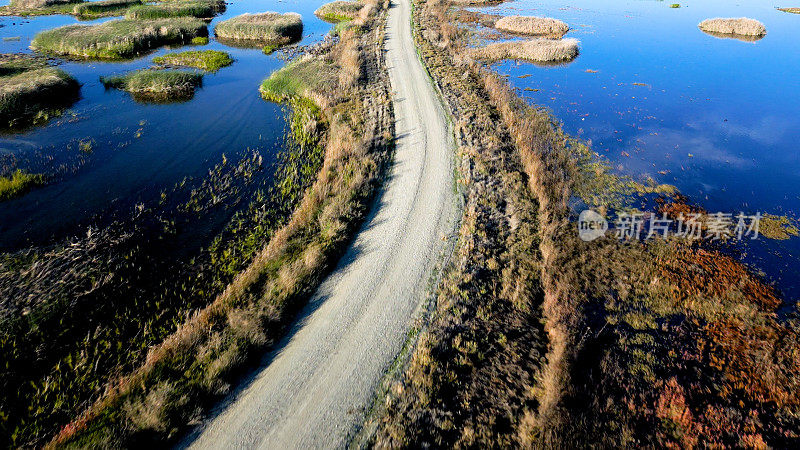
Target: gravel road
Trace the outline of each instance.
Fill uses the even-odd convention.
[[[395,0],[389,12],[386,41],[386,59],[393,91],[397,139],[395,160],[384,186],[362,228],[332,275],[324,281],[287,336],[265,360],[260,368],[231,399],[218,409],[211,419],[183,442],[181,446],[200,448],[336,448],[344,446],[363,420],[380,380],[400,350],[425,294],[435,265],[445,246],[445,237],[452,232],[457,209],[454,188],[451,141],[443,109],[416,52],[411,33],[410,0]]]

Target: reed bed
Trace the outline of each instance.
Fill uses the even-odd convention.
[[[264,45],[284,45],[298,41],[302,37],[303,25],[300,14],[288,13],[282,14],[274,12],[266,12],[254,14],[245,14],[220,22],[215,29],[216,37],[234,41]]]
[[[31,48],[45,53],[95,59],[125,59],[167,44],[186,43],[199,36],[207,35],[206,23],[196,18],[172,18],[155,20],[114,20],[98,25],[70,25],[42,32],[36,35],[31,44]]]
[[[4,128],[18,125],[32,119],[46,115],[48,110],[62,106],[75,100],[78,96],[79,86],[77,82],[64,71],[51,67],[47,67],[44,61],[31,59],[27,61],[23,58],[3,58],[0,67],[0,127]]]
[[[154,63],[164,66],[189,67],[214,72],[233,63],[233,60],[228,53],[220,51],[210,50],[202,51],[188,51],[177,53],[171,53],[160,56],[153,59]]]
[[[754,19],[746,18],[715,18],[702,21],[698,26],[702,31],[722,35],[731,35],[755,37],[761,37],[767,34],[766,27],[760,22]]]
[[[562,21],[556,19],[550,18],[530,16],[507,16],[497,20],[495,24],[495,28],[500,31],[517,34],[526,35],[544,36],[561,37],[569,31],[569,26]]]
[[[124,10],[132,6],[142,4],[142,0],[101,0],[97,1],[87,2],[77,4],[73,9],[73,14],[80,17],[84,17],[101,16],[110,12],[115,12]]]
[[[315,15],[323,20],[334,23],[352,20],[357,16],[364,4],[357,1],[351,1],[339,0],[330,3],[324,4],[314,12]]]
[[[529,61],[539,63],[556,63],[572,61],[579,53],[578,40],[571,38],[558,40],[540,39],[494,43],[481,48],[474,49],[473,54],[476,58],[493,61],[508,59]]]
[[[226,9],[226,5],[224,1],[211,0],[209,1],[194,1],[168,2],[155,5],[145,5],[137,6],[129,9],[124,16],[128,19],[144,19],[148,20],[168,18],[183,17],[211,18]]]
[[[78,3],[83,0],[11,0],[10,6],[14,8],[27,9],[44,8],[52,6],[60,5],[64,5],[74,3]]]
[[[169,70],[161,70],[143,69],[119,76],[100,78],[106,88],[116,88],[133,94],[136,100],[151,101],[185,100],[192,97],[196,87],[202,85],[202,75],[194,72]]]

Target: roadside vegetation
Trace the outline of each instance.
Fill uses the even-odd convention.
[[[38,33],[31,42],[32,49],[48,54],[94,59],[108,59],[113,60],[131,58],[163,45],[188,43],[195,37],[207,36],[206,24],[201,20],[194,18],[172,18],[155,20],[131,20],[125,19],[109,21],[98,25],[70,25]]]
[[[569,62],[578,56],[579,51],[578,40],[573,38],[556,40],[546,39],[532,39],[519,41],[499,42],[490,44],[473,50],[472,54],[477,58],[492,61],[497,61],[506,59],[519,60],[542,63],[556,63]]]
[[[201,307],[172,314],[173,331],[152,347],[122,345],[124,349],[137,349],[125,359],[136,363],[118,378],[103,380],[94,391],[92,406],[63,429],[50,445],[87,447],[161,445],[179,436],[200,414],[228,392],[232,382],[284,333],[285,328],[344,250],[366,212],[391,151],[391,106],[388,83],[381,61],[380,35],[386,5],[371,3],[358,19],[362,32],[345,31],[337,42],[327,41],[287,69],[306,81],[274,92],[275,98],[286,98],[293,111],[289,126],[300,151],[290,161],[319,161],[319,166],[301,165],[293,175],[309,174],[314,181],[297,191],[292,177],[277,182],[276,193],[290,192],[297,201],[288,219],[262,239],[246,240],[253,253],[245,268],[231,272],[235,275],[225,289],[210,291],[211,301]],[[222,257],[239,254],[237,247],[228,247],[215,253]],[[246,222],[241,223],[242,233],[253,228]],[[253,210],[260,218],[264,213],[258,205]]]
[[[510,33],[526,35],[545,36],[559,38],[569,31],[569,26],[562,21],[551,18],[528,16],[507,16],[499,19],[495,22],[495,28],[501,31]]]
[[[187,67],[199,69],[210,72],[214,72],[233,63],[231,56],[227,52],[212,50],[205,50],[201,51],[186,51],[178,53],[169,53],[154,58],[153,62],[158,65],[172,67]]]
[[[740,36],[754,38],[760,38],[767,34],[766,28],[762,23],[756,20],[747,18],[714,18],[702,21],[698,26],[702,31],[712,34],[722,36]]]
[[[503,180],[519,179],[536,209],[521,210],[517,203],[475,201],[468,193],[464,224],[472,228],[462,236],[458,251],[466,261],[496,255],[508,256],[517,245],[527,245],[528,257],[510,261],[494,258],[475,266],[460,260],[451,268],[441,288],[428,329],[422,333],[400,379],[389,388],[384,411],[373,418],[378,428],[371,441],[379,447],[485,447],[562,448],[585,442],[603,448],[631,447],[688,448],[700,447],[791,448],[800,440],[800,403],[796,391],[800,373],[800,325],[796,310],[779,315],[780,295],[743,264],[718,249],[699,243],[688,245],[677,242],[624,243],[611,236],[591,242],[580,241],[570,218],[570,199],[576,197],[600,212],[619,202],[626,208],[628,194],[618,188],[628,184],[601,162],[586,144],[566,136],[547,112],[527,104],[504,79],[481,64],[463,57],[470,31],[457,23],[446,2],[416,1],[415,33],[422,55],[455,115],[457,136],[479,143],[461,152],[473,158],[464,177],[468,189],[487,173]],[[481,217],[505,217],[517,227],[530,222],[532,233],[503,244],[503,226],[477,227]],[[659,210],[674,216],[695,210],[685,199],[672,195],[656,197]],[[519,162],[488,170],[475,163],[505,149],[506,159]],[[508,293],[519,293],[513,308],[494,314]],[[480,194],[490,198],[504,186],[496,181]],[[528,274],[520,284],[512,274]],[[518,311],[530,312],[526,321]],[[499,198],[515,200],[506,192]]]
[[[349,21],[356,17],[364,4],[358,1],[353,1],[337,0],[323,5],[314,12],[315,15],[321,19],[333,23]]]
[[[80,86],[74,79],[62,70],[49,66],[46,60],[26,55],[0,54],[0,129],[15,128],[47,121],[51,117],[59,114],[62,109],[70,105],[78,98]]]
[[[143,69],[119,76],[104,77],[100,80],[106,88],[113,88],[123,90],[132,94],[137,101],[153,102],[184,101],[192,98],[196,88],[202,84],[202,75],[198,73],[185,71]]]
[[[5,201],[23,195],[33,188],[45,184],[45,179],[43,175],[39,174],[30,174],[18,169],[9,176],[4,176],[0,177],[0,201]]]
[[[300,15],[295,13],[287,13],[283,14],[271,12],[252,14],[244,14],[218,23],[215,28],[215,33],[218,38],[234,41],[243,44],[251,44],[257,47],[268,45],[275,47],[289,44],[300,40],[302,36],[303,25]]]
[[[164,2],[153,5],[144,5],[132,7],[126,11],[125,16],[128,19],[143,19],[147,20],[180,17],[211,18],[225,10],[226,6],[225,2],[220,0],[201,0],[199,1],[176,1]]]

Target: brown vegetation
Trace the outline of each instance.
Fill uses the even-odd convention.
[[[283,14],[272,12],[254,14],[244,14],[218,23],[214,30],[217,37],[224,39],[242,42],[253,42],[256,46],[271,45],[285,45],[299,40],[302,36],[303,25],[300,15],[295,13],[287,13]]]
[[[501,31],[517,34],[543,36],[559,38],[569,31],[569,26],[562,21],[556,19],[550,18],[530,16],[507,16],[499,19],[495,22],[495,28]]]
[[[707,19],[701,22],[698,26],[701,30],[706,32],[724,36],[731,35],[753,37],[763,37],[766,33],[766,28],[762,23],[756,20],[742,17],[744,18],[721,18]]]
[[[551,63],[568,62],[578,56],[578,40],[570,38],[557,40],[543,39],[533,39],[520,41],[500,42],[490,44],[473,50],[472,54],[477,58],[493,61],[508,59],[519,60],[541,63]]]
[[[357,19],[361,33],[345,29],[337,44],[329,40],[313,52],[327,68],[309,79],[311,83],[286,92],[294,107],[306,108],[296,112],[291,128],[301,141],[311,133],[324,132],[325,158],[316,181],[308,190],[287,225],[276,233],[250,264],[212,304],[200,310],[162,343],[150,350],[144,363],[132,373],[110,384],[106,393],[76,421],[64,428],[51,446],[105,447],[141,445],[145,441],[158,442],[173,438],[201,411],[227,392],[237,375],[281,335],[286,326],[342,252],[364,214],[389,155],[391,133],[391,105],[380,45],[385,4],[373,3],[373,8]]]

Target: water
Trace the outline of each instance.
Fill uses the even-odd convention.
[[[800,209],[800,118],[800,16],[777,11],[770,2],[733,2],[717,0],[683,3],[680,9],[669,8],[671,2],[649,1],[542,1],[520,0],[480,11],[505,15],[532,15],[552,17],[565,21],[573,29],[565,36],[580,39],[580,56],[569,64],[550,68],[508,61],[494,65],[499,73],[509,75],[509,80],[529,102],[549,107],[570,134],[592,141],[593,150],[608,158],[621,173],[651,177],[658,182],[672,184],[710,212],[768,213],[796,218]],[[800,297],[800,239],[772,241],[761,238],[745,247],[744,261],[765,273],[791,299]],[[744,17],[758,19],[768,28],[766,37],[754,43],[713,37],[698,30],[697,23],[710,17]]]
[[[301,13],[304,23],[302,46],[321,40],[331,26],[315,17],[312,12],[325,1],[264,1],[244,0],[229,4],[225,13],[218,16],[209,24],[210,45],[162,49],[132,61],[120,62],[63,62],[60,67],[81,82],[81,99],[71,107],[69,113],[43,126],[16,133],[0,135],[0,155],[6,172],[17,168],[48,174],[54,182],[16,199],[0,203],[0,249],[5,250],[46,243],[76,234],[109,209],[130,209],[134,204],[151,200],[186,177],[201,177],[225,155],[229,158],[250,149],[259,150],[268,166],[285,143],[285,115],[281,107],[259,98],[258,86],[265,77],[285,63],[277,54],[267,56],[258,49],[243,49],[226,46],[213,39],[213,26],[220,21],[240,14],[270,11]],[[227,51],[236,61],[214,74],[206,74],[193,99],[184,103],[156,105],[136,103],[126,92],[105,89],[99,78],[150,66],[153,57],[169,52],[188,49],[210,49]],[[0,38],[21,38],[0,41],[0,53],[31,52],[28,47],[33,36],[40,31],[80,21],[70,16],[46,16],[33,18],[0,17]],[[92,153],[84,154],[79,148],[79,141],[92,141]],[[100,19],[89,24],[111,19]]]

